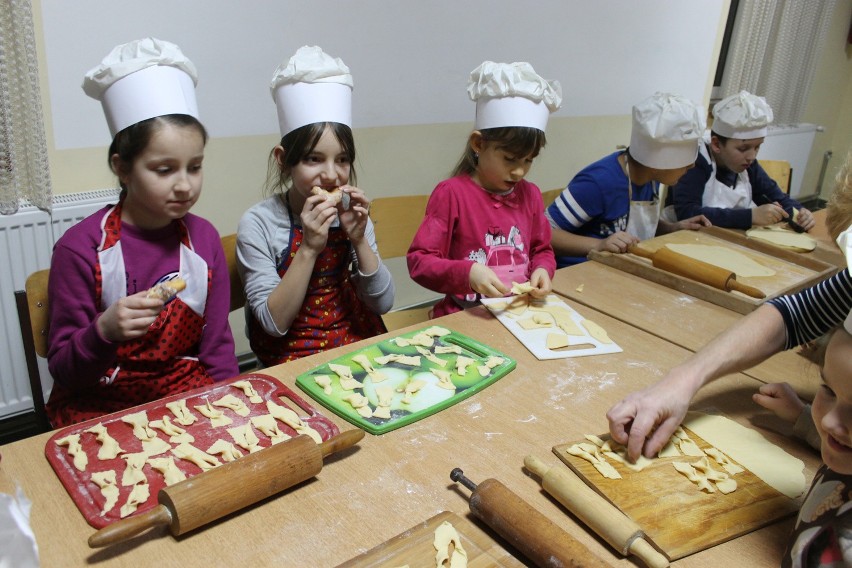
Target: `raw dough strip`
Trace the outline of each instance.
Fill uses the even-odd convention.
[[[367,373],[374,384],[379,383],[387,379],[387,376],[374,368],[372,364],[366,356],[367,355],[360,354],[352,357],[352,361],[360,365]]]
[[[434,344],[434,336],[421,332],[409,338],[399,337],[392,340],[396,344],[401,347],[413,346],[432,347]]]
[[[220,455],[225,462],[231,462],[243,456],[243,454],[235,447],[233,443],[223,439],[219,439],[207,449],[207,453],[211,455]]]
[[[410,404],[413,396],[423,388],[426,384],[426,382],[418,379],[411,379],[404,385],[398,385],[395,391],[405,393],[401,401],[402,404]]]
[[[683,454],[692,457],[703,457],[705,454],[703,450],[693,441],[682,427],[677,427],[671,440],[675,443]]]
[[[743,472],[744,468],[732,462],[728,456],[727,456],[717,448],[711,447],[706,450],[706,454],[714,458],[714,460],[730,474],[733,475]]]
[[[586,460],[590,462],[600,474],[606,478],[613,479],[623,479],[620,474],[600,453],[598,446],[592,443],[580,443],[573,445],[566,449],[567,453]]]
[[[381,365],[385,365],[391,362],[395,362],[401,364],[413,367],[420,367],[420,356],[408,356],[400,354],[389,354],[387,355],[374,358],[375,362]]]
[[[352,390],[363,387],[362,383],[355,379],[349,366],[329,363],[329,369],[338,376],[340,385],[343,390]]]
[[[429,361],[442,367],[444,367],[447,365],[448,361],[439,357],[427,349],[423,348],[419,346],[415,346],[415,348],[423,357]]]
[[[377,406],[373,413],[373,418],[390,419],[390,407],[393,398],[394,392],[392,387],[376,387],[377,402]]]
[[[120,457],[125,460],[126,464],[121,483],[122,486],[129,486],[147,482],[147,478],[142,470],[149,456],[144,452],[137,452],[139,453],[125,454]]]
[[[287,440],[292,437],[280,430],[274,417],[270,414],[265,414],[252,417],[251,420],[251,424],[270,439],[270,443],[274,445]]]
[[[314,375],[314,380],[317,385],[323,389],[324,394],[329,395],[332,393],[331,378],[329,375]]]

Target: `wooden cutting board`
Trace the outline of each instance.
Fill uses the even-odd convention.
[[[604,478],[588,461],[567,453],[567,448],[584,440],[553,446],[552,451],[588,485],[612,503],[640,526],[650,540],[672,561],[737,537],[772,523],[796,512],[799,506],[797,502],[774,489],[748,470],[733,476],[738,485],[737,490],[726,495],[719,492],[709,494],[699,490],[696,485],[674,469],[673,461],[695,462],[700,458],[685,456],[658,459],[640,472],[634,472],[608,459],[624,478],[615,480]],[[690,436],[703,450],[711,446],[690,430]],[[721,470],[711,458],[714,468]]]
[[[774,276],[762,277],[737,277],[738,281],[761,290],[769,299],[794,292],[815,284],[836,272],[837,267],[825,262],[763,242],[748,238],[741,234],[720,228],[711,227],[696,231],[679,231],[642,241],[641,248],[653,252],[668,244],[696,244],[722,247],[738,252],[775,271]],[[654,267],[650,260],[631,254],[616,254],[592,251],[589,258],[743,314],[750,313],[765,301],[752,298],[738,292],[727,292]]]
[[[444,511],[364,553],[338,566],[338,568],[377,567],[397,568],[407,565],[411,568],[434,568],[436,564],[436,550],[433,545],[435,530],[445,521],[450,522],[458,533],[468,558],[468,568],[484,568],[516,565],[502,561],[508,554],[469,521],[451,512]]]

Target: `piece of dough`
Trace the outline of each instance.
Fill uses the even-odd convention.
[[[235,381],[231,386],[241,389],[245,395],[249,398],[249,401],[255,404],[263,402],[263,399],[256,391],[250,381],[246,380]]]
[[[695,412],[690,412],[682,425],[750,471],[769,485],[791,498],[795,498],[802,494],[806,486],[803,462],[771,443],[756,431],[745,427],[725,417]]]
[[[800,252],[806,252],[813,251],[816,247],[816,240],[804,233],[798,233],[784,229],[767,227],[750,228],[746,233],[747,237],[754,238],[784,248]]]
[[[535,289],[528,280],[527,282],[521,283],[513,282],[511,288],[511,294],[516,295],[527,294]]]
[[[371,408],[369,405],[369,400],[364,396],[358,393],[354,393],[343,399],[343,400],[349,403],[356,411],[359,415],[365,418],[370,418],[373,413]]]
[[[208,399],[205,405],[197,405],[195,407],[201,414],[210,419],[211,423],[211,427],[215,428],[218,427],[230,425],[233,421],[230,417],[226,416],[223,411],[213,408],[213,407]]]
[[[193,463],[203,471],[209,470],[222,464],[216,457],[211,455],[188,443],[182,443],[170,451],[177,457]]]
[[[150,440],[141,441],[142,447],[142,452],[148,457],[164,453],[169,450],[171,447],[169,443],[157,437]]]
[[[111,510],[115,505],[119,496],[120,490],[117,485],[116,478],[116,474],[114,470],[107,470],[99,472],[94,472],[91,476],[91,481],[99,487],[105,500],[101,513],[101,517]]]
[[[253,416],[251,419],[251,424],[270,439],[270,443],[273,445],[282,442],[291,438],[292,437],[280,430],[274,417],[270,414],[262,414],[264,415]]]
[[[129,516],[137,510],[139,504],[142,504],[146,502],[150,496],[150,490],[147,483],[141,483],[134,486],[127,500],[120,510],[120,517],[123,518]]]
[[[701,457],[705,455],[704,451],[695,443],[683,429],[682,427],[678,427],[670,440],[672,442],[677,445],[680,451],[685,455],[693,457]]]
[[[376,370],[365,354],[360,354],[352,357],[352,361],[361,366],[367,373],[373,383],[379,383],[387,379],[387,376],[381,372]]]
[[[437,552],[435,558],[436,568],[467,568],[467,554],[463,547],[458,533],[451,523],[445,521],[436,529],[434,537],[433,544]],[[452,555],[450,555],[449,546],[452,542],[453,548]]]
[[[135,484],[146,482],[146,476],[142,470],[149,456],[144,452],[137,452],[139,453],[125,454],[120,457],[126,461],[126,466],[122,478],[121,485],[126,486],[137,485]]]
[[[80,443],[80,434],[69,434],[69,435],[55,441],[57,446],[68,446],[68,453],[72,458],[73,463],[76,469],[84,472],[88,464],[88,458]]]
[[[172,456],[166,456],[168,457],[156,458],[151,458],[147,460],[151,467],[162,473],[166,485],[170,486],[185,480],[186,476],[183,471],[178,468]]]
[[[413,396],[427,384],[426,382],[418,379],[411,379],[403,386],[401,385],[397,387],[396,391],[405,393],[400,403],[406,404],[410,404]]]
[[[423,331],[424,334],[435,337],[441,337],[449,334],[452,332],[448,329],[440,326],[432,326]]]
[[[329,369],[338,376],[340,385],[343,390],[352,390],[363,387],[362,383],[355,379],[349,366],[329,363]]]
[[[518,321],[518,324],[522,329],[529,330],[554,326],[555,322],[554,318],[548,314],[544,313],[535,313],[532,317],[521,320]]]
[[[271,416],[278,420],[282,421],[296,431],[298,435],[305,434],[312,438],[317,444],[321,444],[323,440],[320,433],[303,420],[291,409],[277,404],[273,401],[267,401],[267,408]]]
[[[440,369],[432,369],[429,371],[439,379],[437,386],[445,389],[455,391],[457,386],[452,382],[451,377],[451,373]]]
[[[238,415],[242,417],[247,417],[251,412],[245,402],[231,394],[227,394],[220,399],[213,402],[212,405],[230,409]]]
[[[373,413],[373,417],[377,418],[388,419],[391,417],[390,411],[390,407],[394,395],[394,391],[392,387],[383,386],[385,387],[376,387],[377,406]]]
[[[776,271],[759,263],[748,256],[730,248],[721,246],[692,244],[666,244],[668,248],[675,252],[731,271],[740,277],[762,277],[775,275]]]
[[[127,414],[121,418],[122,421],[132,426],[134,436],[141,441],[150,440],[156,438],[156,433],[148,425],[148,419],[146,411],[141,411],[135,413]]]
[[[415,346],[430,347],[434,346],[434,336],[428,334],[424,332],[422,332],[415,335],[410,338],[400,337],[393,339],[392,341],[401,347]]]
[[[332,393],[331,381],[331,377],[328,375],[314,375],[314,380],[317,385],[323,389],[324,394],[329,395]]]
[[[609,344],[613,343],[612,339],[608,335],[606,331],[598,324],[585,318],[581,323],[588,332],[591,337],[605,344]]]
[[[162,420],[155,420],[150,422],[149,425],[153,428],[160,430],[170,437],[169,440],[172,443],[179,443],[188,442],[190,443],[194,441],[194,437],[184,429],[172,423],[168,415],[163,415]]]
[[[373,360],[381,365],[385,365],[390,362],[394,362],[413,367],[420,367],[420,356],[410,356],[399,354],[388,354],[388,355],[377,357]]]
[[[474,359],[461,355],[456,358],[456,371],[458,375],[464,376],[467,372],[467,368],[471,365],[475,363]]]
[[[227,430],[234,440],[235,444],[245,449],[250,453],[254,453],[261,450],[262,448],[259,444],[259,440],[252,427],[252,423],[248,423],[234,427]]]
[[[594,443],[579,443],[571,446],[566,449],[567,453],[586,460],[590,462],[600,474],[606,478],[613,479],[622,479],[620,473],[601,455],[599,447]]]
[[[179,400],[166,403],[166,407],[172,412],[175,417],[177,423],[183,426],[188,426],[197,421],[197,417],[191,413],[187,407],[186,399],[181,399]]]
[[[562,333],[548,333],[546,340],[546,348],[553,350],[562,348],[566,347],[570,345],[570,341],[568,336]]]
[[[85,431],[95,434],[100,446],[97,456],[99,460],[106,460],[113,459],[124,452],[116,440],[109,435],[107,429],[102,423],[97,423]]]
[[[440,346],[435,346],[434,353],[439,354],[448,354],[452,353],[457,354],[461,354],[463,349],[458,345],[438,345]]]
[[[243,456],[243,454],[235,447],[233,443],[223,439],[219,439],[208,448],[206,452],[211,455],[219,455],[226,462],[231,462]]]
[[[745,469],[734,463],[722,452],[718,448],[712,447],[706,450],[705,453],[710,456],[731,475],[743,472]]]

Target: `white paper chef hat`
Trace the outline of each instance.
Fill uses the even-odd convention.
[[[340,58],[333,58],[316,46],[303,46],[285,63],[280,64],[273,74],[270,89],[277,107],[280,130],[282,136],[302,126],[319,122],[336,122],[352,127],[352,100],[353,80],[349,69]]]
[[[471,99],[476,102],[476,116],[474,128],[478,130],[490,128],[513,126],[531,127],[544,131],[550,114],[560,107],[562,100],[561,84],[557,81],[547,81],[538,75],[530,64],[525,62],[503,63],[485,61],[471,72],[468,93]]]
[[[197,79],[197,70],[176,44],[149,37],[117,46],[102,60],[101,64],[86,73],[82,86],[86,94],[101,101],[112,137],[123,129],[146,119],[169,114],[184,114],[199,118],[195,94]]]
[[[658,169],[677,169],[693,164],[698,152],[698,145],[706,126],[704,108],[677,94],[658,92],[633,107],[631,138],[629,150],[632,157],[645,166]]]
[[[741,91],[718,102],[713,109],[714,120],[712,127],[713,132],[725,137],[746,140],[766,137],[768,126],[773,120],[773,112],[765,98],[754,95],[745,91]]]

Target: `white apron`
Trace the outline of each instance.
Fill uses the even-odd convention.
[[[628,191],[630,202],[626,232],[636,237],[641,241],[653,238],[656,234],[658,224],[660,217],[660,206],[657,185],[654,186],[654,199],[651,201],[637,201],[632,198],[634,193],[629,171],[629,162],[625,161],[627,173]]]
[[[708,143],[705,139],[705,143],[699,145],[699,151],[712,167],[711,177],[706,181],[702,199],[702,207],[738,209],[754,208],[756,206],[752,200],[752,191],[747,170],[737,174],[736,184],[734,188],[729,187],[716,179],[717,163],[709,156]]]

